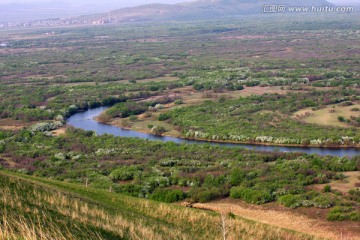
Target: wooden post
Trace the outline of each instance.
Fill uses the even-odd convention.
[[[221,216],[222,224],[221,228],[222,227],[223,236],[223,240],[226,240],[226,236],[227,232],[226,227],[226,213],[225,215],[222,211]]]

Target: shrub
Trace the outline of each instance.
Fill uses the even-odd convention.
[[[113,118],[117,117],[124,118],[128,117],[132,115],[136,115],[144,113],[148,108],[145,103],[140,103],[132,101],[126,101],[128,102],[123,103],[125,102],[115,104],[115,105],[107,110],[106,113],[107,114]]]
[[[344,102],[343,102],[339,105],[342,106],[350,106],[355,105],[350,101],[346,101]]]
[[[349,193],[350,197],[349,195],[350,200],[351,200],[355,201],[360,202],[360,190],[358,189],[353,189],[349,191]]]
[[[281,196],[278,200],[281,204],[287,207],[294,208],[300,207],[302,204],[303,200],[304,200],[302,196],[298,195],[295,195],[289,194],[287,195]]]
[[[99,176],[101,177],[97,177],[91,180],[90,181],[89,187],[90,186],[94,188],[107,189],[112,185],[112,183],[109,178],[104,176]]]
[[[139,118],[135,115],[131,115],[129,119],[131,121],[137,121],[138,119]]]
[[[323,191],[326,192],[331,192],[331,186],[329,185],[325,185]]]
[[[261,190],[256,190],[248,188],[238,187],[233,187],[230,192],[230,197],[235,198],[243,199],[245,201],[249,203],[258,204],[262,204],[273,201],[274,200],[271,194],[270,195],[267,191]]]
[[[340,122],[344,122],[347,120],[342,116],[338,116],[338,121]]]
[[[163,121],[167,120],[171,118],[171,115],[168,113],[163,113],[159,115],[158,119],[159,121]]]
[[[230,181],[231,185],[236,186],[238,186],[245,178],[245,173],[242,169],[238,168],[235,168],[231,173],[230,177]]]
[[[131,196],[136,197],[138,197],[141,189],[142,189],[142,186],[133,184],[129,184],[121,185],[117,184],[119,185],[114,186],[114,191],[118,193],[120,193]]]
[[[6,145],[5,144],[1,144],[0,142],[0,153],[4,153],[6,149]]]
[[[132,167],[124,167],[118,168],[112,171],[109,176],[111,180],[116,181],[116,180],[120,180],[124,181],[131,180],[133,179],[135,174],[138,170],[136,167],[130,166]]]
[[[183,101],[180,99],[176,100],[174,103],[175,105],[179,105],[183,104]]]
[[[160,135],[166,131],[164,127],[160,126],[155,126],[151,129],[151,133],[155,135]]]
[[[314,206],[320,208],[329,208],[333,206],[334,206],[334,201],[329,197],[331,196],[325,195],[320,195],[318,196],[313,199],[314,203]]]
[[[191,198],[196,202],[202,202],[200,203],[208,202],[212,200],[219,199],[219,198],[227,196],[229,193],[228,194],[228,189],[224,188],[195,188],[191,193]]]
[[[158,188],[151,194],[149,198],[152,200],[163,202],[171,203],[179,201],[185,199],[186,195],[183,191],[179,190],[163,189]]]
[[[327,220],[332,221],[342,221],[347,220],[356,221],[360,221],[360,213],[357,211],[352,207],[336,206],[338,207],[335,207],[329,212],[327,216]]]

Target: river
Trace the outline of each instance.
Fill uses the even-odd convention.
[[[342,157],[347,156],[351,157],[356,155],[360,155],[360,148],[326,148],[304,147],[273,146],[265,145],[240,144],[232,143],[211,143],[203,141],[193,140],[189,140],[180,138],[164,136],[158,136],[120,128],[115,126],[99,123],[93,119],[101,113],[101,112],[105,111],[107,107],[100,107],[98,108],[90,109],[84,112],[80,112],[73,115],[67,119],[67,124],[72,126],[78,128],[85,130],[90,130],[95,131],[98,135],[105,134],[111,134],[115,136],[128,137],[133,137],[151,140],[154,140],[166,142],[184,143],[191,144],[210,144],[219,146],[236,147],[240,147],[249,149],[253,149],[259,151],[269,151],[292,152],[303,152],[309,154],[316,154],[324,156],[327,155],[338,156]]]

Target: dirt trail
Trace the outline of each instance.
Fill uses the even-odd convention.
[[[245,207],[235,203],[230,202],[226,200],[215,201],[217,202],[205,203],[197,203],[192,205],[191,207],[225,213],[231,212],[241,217],[274,226],[288,229],[309,234],[320,238],[346,240],[356,240],[360,239],[360,233],[346,230],[343,229],[344,224],[336,222],[327,222],[326,220],[314,219],[304,216],[293,214],[287,211],[268,210],[258,206]],[[360,224],[356,223],[350,223],[354,225],[354,229],[356,229],[358,224],[358,229],[360,229]]]

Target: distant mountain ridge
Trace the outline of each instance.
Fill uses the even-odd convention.
[[[262,7],[265,5],[275,5],[298,6],[331,6],[334,5],[325,0],[196,0],[198,1],[175,4],[149,4],[136,7],[126,8],[111,11],[111,20],[118,22],[134,21],[155,20],[177,20],[186,19],[207,18],[238,15],[254,14],[258,14],[262,13]],[[103,17],[104,19],[108,17],[108,14],[99,14],[93,16],[93,20]]]
[[[47,5],[35,4],[0,4],[0,23],[6,19],[19,22],[27,21],[31,26],[47,26],[77,24],[99,24],[123,22],[162,20],[190,20],[206,18],[225,17],[229,16],[257,14],[262,14],[264,5],[310,6],[331,6],[334,5],[325,0],[199,0],[174,4],[166,4],[156,3],[118,9],[108,12],[104,12],[105,5],[101,8],[96,8],[96,6],[89,4],[85,5],[77,4],[70,6],[68,3],[55,0]],[[45,19],[40,21],[34,21],[34,14],[38,20]],[[59,18],[60,14],[62,14],[63,18]],[[49,17],[53,19],[48,21]],[[101,13],[93,13],[98,11]]]

